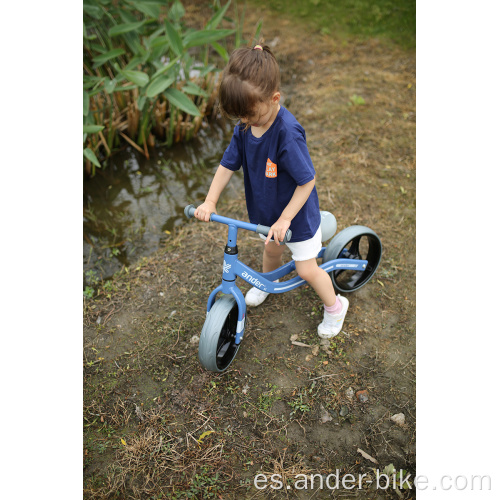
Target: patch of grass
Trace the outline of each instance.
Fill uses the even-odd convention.
[[[272,406],[277,400],[281,399],[277,391],[277,385],[267,384],[269,389],[270,390],[266,391],[259,395],[258,402],[258,409],[264,412],[268,412]]]
[[[376,37],[386,38],[405,48],[414,48],[416,43],[416,0],[410,0],[272,0],[256,0],[252,3],[268,7],[275,11],[303,20],[314,25],[324,35],[334,34],[342,37],[353,35],[367,38]]]

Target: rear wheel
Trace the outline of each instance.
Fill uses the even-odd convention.
[[[380,262],[382,254],[382,246],[379,238],[373,230],[363,226],[350,226],[336,235],[328,245],[323,256],[323,263],[340,258],[367,260],[368,262],[365,270],[361,271],[353,271],[345,269],[331,271],[329,274],[336,292],[349,293],[356,291],[367,283],[373,276]]]
[[[208,314],[200,335],[199,350],[199,359],[201,364],[208,370],[216,372],[222,372],[227,369],[237,354],[239,347],[235,342],[238,319],[238,306],[233,296],[229,295],[225,295],[214,303]]]

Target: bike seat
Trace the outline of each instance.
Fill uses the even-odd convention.
[[[335,216],[329,212],[325,211],[320,211],[321,217],[321,221],[320,225],[322,236],[321,241],[324,242],[330,239],[336,232],[337,228],[337,224]]]

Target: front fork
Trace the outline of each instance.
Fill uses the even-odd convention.
[[[216,299],[216,295],[220,292],[231,295],[235,298],[238,308],[238,319],[236,333],[235,343],[239,345],[243,337],[245,325],[246,311],[246,305],[244,297],[240,289],[235,285],[236,275],[233,270],[238,257],[238,253],[237,246],[232,247],[226,246],[224,257],[222,284],[215,288],[211,293],[207,302],[207,314],[209,313]]]

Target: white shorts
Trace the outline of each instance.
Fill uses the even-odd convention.
[[[285,243],[292,252],[292,259],[295,261],[304,261],[316,258],[322,247],[322,239],[321,226],[312,238],[304,241],[299,242]],[[259,234],[260,237],[264,240],[268,239],[266,236]]]

